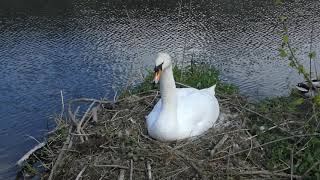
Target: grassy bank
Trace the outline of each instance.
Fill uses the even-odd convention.
[[[145,81],[137,86],[123,92],[116,102],[110,102],[106,100],[84,99],[78,99],[70,101],[66,116],[57,118],[57,129],[49,135],[45,146],[33,154],[22,168],[20,175],[37,175],[45,179],[114,179],[123,176],[127,179],[178,179],[253,179],[258,179],[319,178],[320,142],[318,131],[318,109],[310,100],[306,100],[294,93],[290,96],[269,99],[256,103],[248,102],[244,96],[240,95],[236,87],[219,82],[219,73],[214,68],[198,65],[182,69],[174,68],[174,74],[178,87],[189,86],[199,88],[205,88],[217,83],[217,90],[216,94],[221,108],[221,114],[217,124],[201,137],[169,143],[158,142],[148,136],[145,126],[145,117],[160,98],[158,88],[150,83],[152,79],[152,72],[147,76]],[[80,105],[88,107],[87,111],[82,113],[77,110]]]

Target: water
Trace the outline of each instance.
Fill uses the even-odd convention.
[[[271,2],[240,0],[232,1],[216,0],[212,1],[206,0],[197,2],[189,1],[164,1],[140,0],[124,2],[112,1],[45,1],[35,0],[27,3],[18,0],[14,1],[2,1],[0,13],[0,103],[0,179],[14,178],[17,168],[14,163],[37,143],[26,135],[29,135],[43,141],[44,133],[54,125],[52,118],[54,114],[59,114],[61,110],[60,90],[66,100],[79,97],[98,98],[112,98],[115,93],[132,81],[137,82],[141,81],[141,76],[147,68],[152,68],[155,54],[160,51],[168,51],[178,64],[187,64],[192,59],[212,64],[221,71],[221,80],[239,85],[242,93],[253,99],[285,95],[289,93],[289,89],[302,78],[287,66],[287,62],[279,60],[277,50],[281,42],[278,33],[282,26],[275,20],[283,11],[290,17],[289,30],[293,45],[299,49],[299,55],[306,63],[310,42],[310,32],[313,25],[313,47],[319,55],[320,32],[319,15],[319,1],[289,1],[284,8],[275,8]]]

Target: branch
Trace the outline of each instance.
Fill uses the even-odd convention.
[[[262,171],[250,171],[238,173],[241,175],[264,175],[277,176],[289,178],[294,177],[292,178],[298,179],[302,179],[302,176],[295,175],[283,173],[277,173],[264,170],[260,170]]]
[[[54,172],[58,167],[60,163],[61,162],[65,152],[67,151],[63,150],[62,149],[70,149],[72,145],[71,136],[72,126],[70,126],[69,131],[69,132],[68,136],[57,158],[57,159],[54,164],[51,170],[48,180],[52,180],[53,178],[53,174]]]
[[[47,143],[43,142],[35,146],[25,154],[22,158],[18,160],[17,165],[21,166],[23,163],[25,161],[29,158],[31,154],[32,154],[39,149],[40,149],[46,145],[46,144]]]
[[[213,161],[225,158],[229,156],[232,156],[240,154],[250,150],[260,148],[267,145],[282,141],[294,138],[301,137],[316,136],[320,136],[320,133],[315,133],[313,134],[309,134],[295,135],[287,137],[286,137],[272,141],[268,142],[258,146],[252,147],[236,152],[232,153],[229,155],[222,156],[214,159],[209,160],[209,162],[213,162]]]
[[[79,180],[82,176],[82,175],[86,169],[86,167],[84,167],[77,176],[75,180]]]

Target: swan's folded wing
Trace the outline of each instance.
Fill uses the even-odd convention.
[[[159,117],[161,109],[161,98],[156,104],[153,109],[148,115],[146,118],[147,122],[147,125],[149,129],[157,119]]]
[[[204,92],[199,90],[191,93],[178,99],[178,117],[177,117],[181,127],[184,129],[189,129],[190,135],[195,135],[200,134],[205,131],[213,125],[217,119],[219,112],[219,106],[217,101],[215,97]]]

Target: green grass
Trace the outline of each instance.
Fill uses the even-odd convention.
[[[259,116],[252,114],[248,116],[249,118],[248,125],[253,135],[258,134],[257,139],[262,144],[268,142],[295,135],[304,135],[317,133],[319,132],[317,116],[318,111],[313,111],[314,106],[311,102],[300,97],[293,93],[287,97],[281,97],[266,99],[256,104],[255,111],[271,120],[267,120]],[[320,163],[320,140],[319,136],[307,136],[303,137],[296,137],[281,141],[265,147],[266,159],[266,168],[271,171],[281,169],[290,168],[284,172],[290,174],[292,161],[294,166],[293,171],[295,175],[303,175],[308,171],[309,171],[308,175],[310,179],[320,179],[320,166],[311,167],[316,163]],[[283,129],[277,128],[265,132],[261,130],[262,125],[266,129],[278,124],[289,124],[280,127]],[[290,160],[292,156],[293,161]]]
[[[188,66],[182,69],[176,66],[173,68],[173,72],[174,76],[176,82],[182,83],[198,89],[201,89],[210,87],[215,84],[217,84],[216,91],[218,92],[215,94],[226,94],[230,95],[238,93],[238,88],[237,88],[233,85],[221,83],[219,80],[219,73],[216,69],[206,65],[194,65],[192,66]],[[143,92],[154,89],[158,89],[160,85],[154,85],[152,82],[154,75],[153,71],[148,71],[148,73],[144,81],[129,91],[134,94],[136,93]]]

